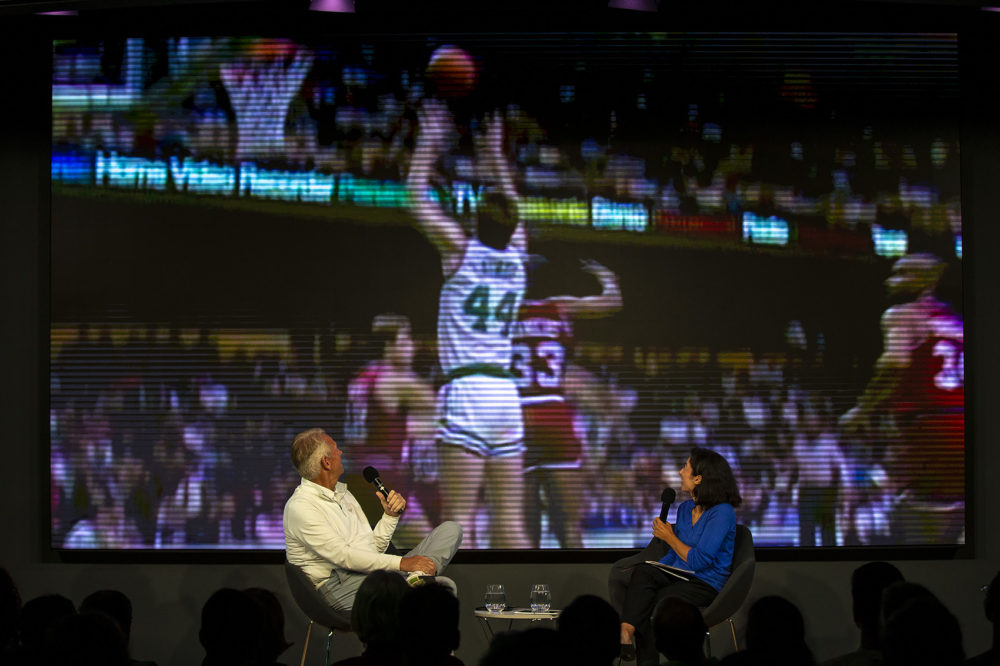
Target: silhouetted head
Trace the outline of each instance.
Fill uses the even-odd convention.
[[[893,565],[887,562],[876,561],[863,564],[853,571],[851,582],[853,617],[856,625],[864,630],[877,631],[880,621],[880,614],[883,592],[890,585],[904,580],[902,573]]]
[[[883,635],[883,658],[885,666],[961,666],[965,660],[960,626],[956,618],[934,597],[917,596],[905,602],[887,617]]]
[[[125,638],[127,643],[130,635],[132,620],[132,605],[128,597],[123,593],[117,590],[99,590],[90,594],[82,601],[79,609],[81,613],[90,612],[103,613],[115,621]]]
[[[412,589],[405,594],[400,602],[399,614],[400,642],[404,663],[410,666],[431,666],[441,663],[459,644],[459,602],[451,590],[439,584],[431,583]]]
[[[396,649],[399,638],[399,609],[401,600],[411,589],[402,576],[395,572],[380,570],[368,575],[359,587],[351,613],[351,626],[360,641],[370,649],[380,651]]]
[[[25,603],[21,610],[19,624],[22,643],[28,652],[36,651],[43,645],[47,631],[57,622],[63,618],[75,614],[75,608],[71,600],[62,595],[50,594],[37,597]]]
[[[1000,570],[986,589],[986,595],[984,601],[984,610],[987,620],[996,626],[1000,608],[1000,603],[998,603],[998,595],[1000,595]]]
[[[286,640],[284,631],[285,627],[285,617],[279,600],[273,591],[262,588],[247,588],[243,592],[255,601],[264,613],[266,624],[266,634],[263,638],[263,662],[268,663],[276,662],[278,658],[292,644]]]
[[[783,597],[776,595],[761,597],[752,605],[748,613],[746,633],[747,649],[765,656],[775,664],[805,666],[815,662],[812,654],[805,642],[805,631],[803,617],[797,606]]]
[[[567,651],[572,656],[568,661],[581,666],[587,665],[610,664],[620,653],[620,622],[619,615],[607,601],[595,595],[581,595],[572,601],[561,613],[557,621],[558,632]]]
[[[479,666],[550,666],[563,663],[578,663],[565,659],[561,638],[558,632],[546,627],[537,627],[519,631],[512,631],[499,634],[492,640],[488,651],[480,661]]]
[[[104,612],[84,612],[65,616],[52,625],[50,635],[52,640],[47,640],[42,651],[42,663],[51,664],[74,664],[74,666],[127,666],[130,662],[126,639],[115,620]]]
[[[903,581],[890,584],[884,589],[881,602],[881,617],[883,626],[889,617],[897,610],[910,601],[916,599],[929,599],[937,601],[937,597],[924,586],[917,583]]]
[[[703,645],[708,628],[705,623],[699,608],[688,602],[675,597],[666,597],[657,606],[653,614],[652,625],[657,651],[669,660],[675,660],[693,664],[703,663],[704,659]]]
[[[518,215],[516,203],[497,191],[486,191],[481,196],[476,209],[477,238],[485,245],[494,249],[503,250],[508,246],[518,223]]]
[[[206,654],[203,666],[234,666],[250,663],[264,652],[267,627],[264,610],[248,595],[232,588],[222,588],[211,595],[202,608],[199,638]]]

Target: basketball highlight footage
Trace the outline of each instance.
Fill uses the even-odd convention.
[[[965,541],[965,461],[956,41],[948,36],[830,36],[582,35],[559,38],[536,35],[348,36],[335,40],[188,37],[54,43],[51,384],[52,542],[56,548],[282,548],[280,508],[297,481],[286,456],[294,432],[319,425],[338,440],[355,494],[364,502],[361,469],[373,464],[411,503],[398,540],[440,520],[461,520],[469,548],[620,548],[648,541],[647,524],[693,445],[717,449],[734,463],[746,499],[739,516],[762,546],[939,545]],[[903,65],[919,74],[904,80],[891,77]]]

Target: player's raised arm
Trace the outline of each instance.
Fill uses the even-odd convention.
[[[881,325],[883,332],[883,351],[875,364],[873,376],[854,407],[840,418],[840,426],[848,430],[856,430],[866,423],[876,408],[892,395],[900,381],[903,373],[910,363],[912,349],[916,346],[918,335],[913,331],[915,314],[912,309],[904,305],[891,308],[883,314]]]
[[[582,260],[581,264],[584,271],[591,273],[598,281],[601,287],[601,293],[596,295],[583,297],[567,296],[555,296],[544,300],[556,303],[565,315],[574,318],[596,318],[610,315],[620,310],[624,306],[616,274],[604,266],[593,260]]]
[[[518,224],[511,237],[511,246],[525,253],[527,249],[527,236],[524,224],[520,219],[521,204],[511,167],[504,153],[503,147],[504,139],[504,120],[498,111],[487,118],[486,129],[486,140],[483,153],[480,157],[480,161],[485,168],[491,179],[495,181],[504,197],[508,199],[518,213]]]
[[[435,163],[444,151],[445,138],[452,130],[448,111],[439,101],[425,100],[419,112],[419,125],[414,153],[410,163],[407,181],[410,208],[423,232],[440,253],[445,274],[454,272],[464,251],[467,238],[460,224],[434,200],[430,181]]]

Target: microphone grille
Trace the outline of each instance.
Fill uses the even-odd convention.
[[[372,483],[379,475],[378,471],[372,466],[366,466],[363,471],[363,477],[367,482]]]
[[[676,497],[676,491],[670,487],[665,487],[661,494],[661,501],[664,503],[669,504],[673,503]]]

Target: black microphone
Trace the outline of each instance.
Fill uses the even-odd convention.
[[[661,494],[662,507],[659,517],[661,521],[666,522],[669,508],[671,504],[675,501],[676,495],[676,491],[670,487],[666,487]],[[367,477],[367,470],[366,472],[366,479]]]
[[[373,484],[379,493],[381,493],[387,500],[390,490],[385,485],[379,477],[378,471],[373,466],[366,466],[363,471],[363,476],[366,481]]]

